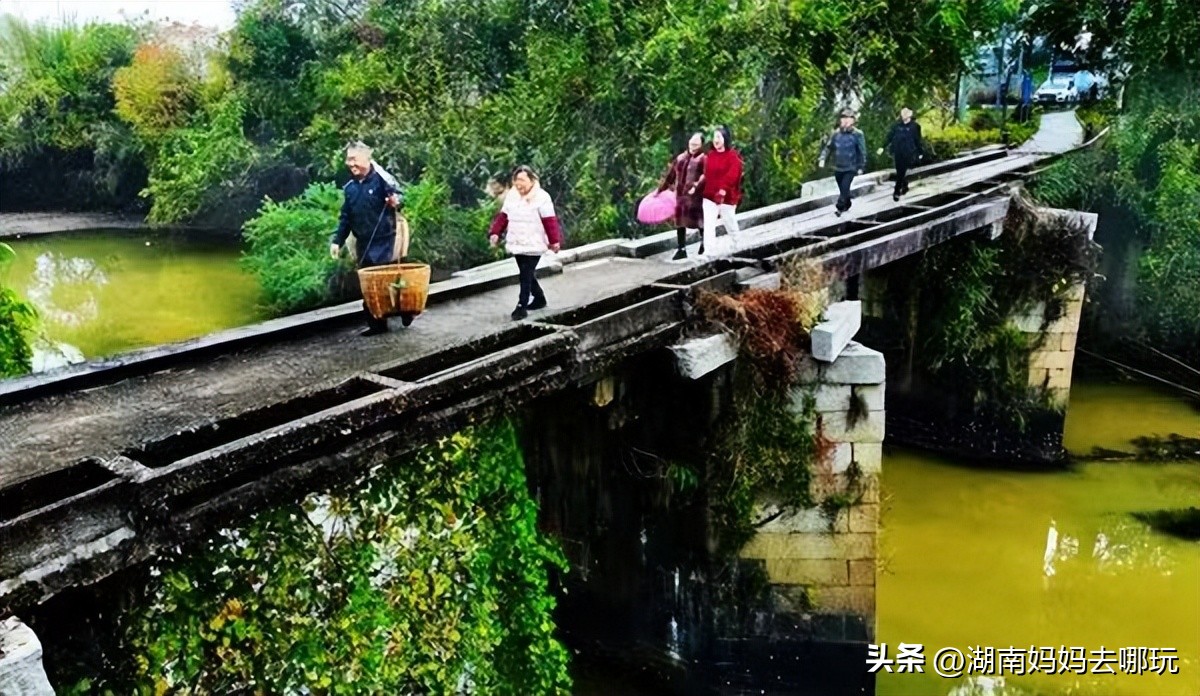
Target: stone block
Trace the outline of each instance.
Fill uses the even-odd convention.
[[[819,375],[821,381],[832,384],[872,385],[885,383],[885,362],[882,354],[855,342],[851,341],[833,363],[821,364]]]
[[[55,693],[49,682],[42,663],[42,648],[39,640],[31,629],[15,617],[10,617],[0,622],[0,694],[7,696],[54,696]]]
[[[1045,386],[1051,390],[1065,389],[1069,390],[1071,385],[1072,371],[1070,367],[1063,369],[1052,369],[1048,370],[1048,380]]]
[[[1080,321],[1080,311],[1068,311],[1065,315],[1050,323],[1047,329],[1048,332],[1057,333],[1077,333]]]
[[[824,312],[824,320],[813,327],[811,332],[812,354],[815,359],[825,362],[833,362],[841,353],[861,327],[862,305],[861,301],[844,301],[830,304]]]
[[[852,390],[851,385],[833,384],[819,384],[813,392],[815,399],[815,407],[818,412],[845,411],[849,409]],[[796,390],[802,393],[793,397],[793,409],[800,410],[803,406],[803,390]]]
[[[1059,346],[1060,350],[1073,353],[1076,349],[1078,334],[1076,333],[1062,333]]]
[[[862,503],[876,503],[879,499],[879,485],[878,476],[874,474],[864,474],[852,481],[847,474],[815,474],[810,483],[810,494],[814,500],[821,501],[831,496],[844,493],[853,492],[857,500]]]
[[[847,587],[850,583],[848,561],[844,560],[818,559],[774,559],[768,558],[765,563],[769,582],[783,584]]]
[[[758,528],[758,534],[771,533],[828,533],[834,531],[835,526],[820,508],[807,508],[786,512],[779,514],[779,509],[774,505],[760,507],[756,512],[756,519],[764,519],[777,515],[768,522],[761,524]]]
[[[864,615],[873,615],[875,608],[875,588],[871,586],[853,586],[849,587],[810,587],[810,596],[814,606],[814,611],[819,613],[832,612],[849,612]]]
[[[853,386],[853,393],[864,401],[867,409],[872,411],[885,409],[885,385],[859,385]]]
[[[853,505],[849,509],[849,524],[851,533],[876,533],[878,528],[879,508],[878,504],[864,504]]]
[[[1049,390],[1051,397],[1055,404],[1061,407],[1065,407],[1069,404],[1070,388],[1055,388]]]
[[[869,411],[862,415],[851,425],[849,418],[849,414],[841,412],[828,412],[820,415],[821,431],[827,438],[834,442],[845,443],[876,443],[884,441],[885,427],[885,411]]]
[[[831,449],[826,459],[829,473],[836,474],[843,474],[848,471],[854,458],[853,444],[849,443],[837,443]]]
[[[1069,288],[1064,294],[1064,298],[1069,302],[1076,301],[1082,302],[1086,296],[1086,284],[1082,283],[1076,283]]]
[[[1045,368],[1050,370],[1059,369],[1066,369],[1070,367],[1073,362],[1074,353],[1060,350],[1039,350],[1033,352],[1030,358],[1030,365],[1034,368]]]
[[[876,535],[863,533],[758,533],[744,546],[739,555],[745,558],[778,559],[815,559],[848,560],[873,559],[875,554]]]
[[[850,586],[872,586],[876,585],[876,561],[872,559],[870,560],[856,560],[848,561],[849,571]]]
[[[675,359],[676,368],[681,375],[689,379],[698,379],[735,360],[738,354],[737,342],[727,334],[722,333],[710,336],[688,340],[670,347]]]
[[[1033,387],[1040,387],[1046,384],[1048,377],[1048,370],[1045,368],[1032,368],[1029,372],[1029,377],[1028,384]]]
[[[853,459],[857,464],[859,471],[864,475],[876,475],[882,472],[882,443],[853,443]]]

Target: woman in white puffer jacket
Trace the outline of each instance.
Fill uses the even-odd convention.
[[[550,195],[540,187],[537,176],[530,167],[522,165],[513,170],[512,187],[507,193],[500,211],[493,220],[489,229],[489,240],[494,247],[504,238],[507,252],[514,257],[518,265],[520,282],[518,304],[511,316],[515,320],[526,319],[529,310],[537,310],[547,306],[545,295],[536,278],[536,269],[540,259],[547,251],[558,252],[561,247],[562,234]]]

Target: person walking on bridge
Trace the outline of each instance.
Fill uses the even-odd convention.
[[[900,112],[900,117],[891,127],[885,139],[884,146],[877,151],[881,155],[888,150],[893,158],[895,169],[895,182],[893,198],[897,202],[908,190],[907,173],[909,168],[925,157],[920,124],[913,119],[913,111],[905,106]]]
[[[867,150],[863,133],[855,127],[856,117],[852,110],[846,109],[840,113],[839,125],[833,132],[822,149],[818,165],[822,169],[832,154],[836,181],[840,192],[836,205],[836,215],[840,216],[852,206],[850,192],[852,180],[856,174],[862,174],[866,165]]]
[[[704,213],[702,204],[706,156],[703,150],[703,133],[697,132],[689,138],[687,149],[672,160],[657,190],[659,193],[671,187],[676,195],[675,214],[674,218],[677,229],[677,250],[672,260],[681,260],[687,258],[686,245],[687,233],[690,228],[698,230],[702,227]]]
[[[529,310],[538,310],[547,306],[546,297],[536,278],[536,269],[542,256],[548,251],[557,253],[561,247],[562,235],[551,197],[539,184],[538,177],[530,167],[522,165],[514,169],[511,188],[506,194],[501,208],[489,227],[489,241],[494,248],[504,239],[507,252],[515,258],[519,272],[519,294],[517,307],[511,314],[513,321],[526,318]]]
[[[345,163],[352,177],[343,187],[344,199],[339,218],[339,223],[330,240],[330,255],[337,259],[350,234],[354,235],[358,268],[363,268],[390,264],[394,260],[396,235],[396,208],[401,205],[401,198],[394,184],[389,182],[372,163],[372,150],[359,140],[347,146]],[[368,328],[362,335],[369,336],[388,331],[387,318],[377,319],[369,313],[364,300],[364,307]]]
[[[728,127],[719,125],[713,132],[712,145],[706,156],[703,189],[703,235],[698,253],[703,255],[707,246],[710,250],[715,242],[717,219],[723,223],[732,248],[737,249],[737,237],[740,231],[736,216],[736,206],[740,203],[743,172],[743,161],[739,152],[734,148]]]

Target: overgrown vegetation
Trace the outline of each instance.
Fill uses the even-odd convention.
[[[1035,108],[1029,119],[1020,123],[1014,119],[1015,109],[1010,108],[1007,120],[1002,123],[1002,117],[997,109],[983,108],[973,108],[968,113],[967,123],[948,125],[942,129],[937,126],[937,119],[932,120],[932,127],[922,126],[927,129],[925,139],[928,148],[935,159],[949,159],[961,152],[1007,141],[1010,146],[1016,146],[1028,140],[1040,128],[1041,112]]]
[[[826,296],[819,272],[809,267],[797,266],[789,270],[790,284],[779,290],[749,290],[736,296],[705,293],[698,298],[698,309],[709,322],[733,334],[746,365],[736,373],[731,416],[722,425],[707,467],[712,523],[723,548],[731,552],[741,547],[753,534],[755,505],[765,497],[779,502],[785,509],[813,505],[810,489],[814,462],[826,454],[827,444],[818,431],[814,395],[797,387],[798,365],[809,349],[809,331],[824,308]]]
[[[379,0],[251,0],[241,5],[236,25],[225,38],[150,26],[33,27],[8,19],[12,65],[0,78],[0,153],[10,171],[42,162],[53,147],[63,151],[59,169],[81,169],[65,154],[111,162],[125,186],[111,188],[97,176],[88,181],[101,195],[72,199],[103,206],[141,177],[158,223],[205,222],[230,205],[220,194],[228,188],[263,188],[264,162],[280,162],[320,181],[344,175],[338,150],[351,137],[376,144],[383,164],[404,181],[428,181],[447,188],[450,202],[474,210],[487,179],[524,161],[540,171],[575,242],[637,232],[632,208],[692,130],[727,122],[747,160],[746,207],[795,195],[800,183],[814,173],[816,154],[842,103],[861,106],[869,142],[878,142],[901,101],[919,107],[974,54],[975,44],[1012,16],[1013,0],[801,4],[610,0],[583,4],[520,1],[415,3],[401,11]],[[705,69],[697,69],[696,55],[706,55]]]
[[[243,263],[258,279],[263,288],[265,301],[272,311],[281,314],[305,310],[326,303],[331,297],[330,278],[341,265],[328,254],[329,237],[336,225],[342,202],[342,192],[334,184],[312,184],[299,196],[280,203],[267,199],[257,216],[246,223],[243,230],[247,247]]]
[[[372,473],[361,485],[259,513],[245,526],[215,534],[200,550],[182,549],[172,558],[158,561],[149,578],[149,599],[126,618],[126,652],[134,659],[128,683],[80,684],[76,692],[146,693],[501,694],[568,694],[567,652],[555,638],[547,569],[566,566],[561,552],[538,533],[536,505],[527,492],[523,463],[512,426],[501,423],[470,428]]]
[[[1106,248],[1128,248],[1137,253],[1135,295],[1138,310],[1129,317],[1135,334],[1200,365],[1200,244],[1200,35],[1200,15],[1194,12],[1168,11],[1160,2],[1137,0],[1116,12],[1099,0],[1056,0],[1041,7],[1040,19],[1053,35],[1067,35],[1085,25],[1093,35],[1086,57],[1100,62],[1107,56],[1126,70],[1123,111],[1113,117],[1113,107],[1103,103],[1079,116],[1097,132],[1105,122],[1113,127],[1101,149],[1062,160],[1034,182],[1032,193],[1047,204],[1099,212],[1106,235]]]
[[[36,325],[37,313],[33,306],[23,299],[5,283],[8,268],[15,257],[15,252],[8,244],[0,243],[0,378],[16,376],[29,372],[32,366],[32,335]]]
[[[1034,338],[1010,324],[1013,317],[1043,305],[1043,327],[1062,313],[1064,295],[1074,284],[1086,282],[1094,271],[1098,251],[1082,226],[1040,216],[1023,196],[1014,198],[1001,237],[993,243],[943,244],[906,263],[911,267],[889,274],[887,314],[900,320],[908,338],[906,349],[911,361],[909,380],[916,372],[947,397],[957,415],[1024,432],[1032,416],[1054,408],[1045,389],[1028,385],[1029,356],[1037,346]]]

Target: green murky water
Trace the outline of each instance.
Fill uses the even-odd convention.
[[[9,282],[38,308],[45,340],[39,344],[39,359],[49,359],[51,366],[72,354],[94,359],[138,348],[182,340],[266,318],[259,307],[260,293],[256,280],[238,267],[239,247],[235,245],[189,241],[175,235],[102,230],[89,230],[10,242],[18,256],[9,273]]]
[[[889,644],[889,657],[900,642],[925,644],[926,674],[882,674],[878,684],[879,695],[946,695],[965,681],[940,678],[931,669],[932,656],[942,647],[971,648],[1083,647],[1091,660],[1094,651],[1136,647],[1177,649],[1179,675],[1124,675],[1119,664],[1108,674],[1089,674],[1005,676],[1005,694],[1137,696],[1200,695],[1200,545],[1154,531],[1130,516],[1135,512],[1200,505],[1200,463],[1166,464],[1131,461],[1087,463],[1070,472],[1035,474],[985,470],[915,451],[892,449],[885,457],[883,473],[884,503],[880,546],[881,568],[878,584],[878,639]],[[1074,384],[1064,441],[1073,452],[1090,452],[1093,446],[1129,451],[1129,438],[1156,433],[1200,436],[1200,412],[1172,395],[1134,384]],[[1050,576],[1044,560],[1051,524],[1058,535]]]

